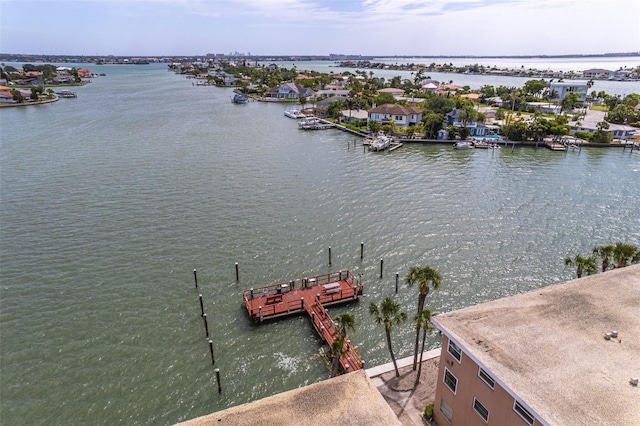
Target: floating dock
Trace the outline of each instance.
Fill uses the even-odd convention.
[[[351,271],[345,270],[254,288],[242,291],[245,306],[250,318],[256,322],[262,322],[269,319],[306,312],[312,320],[313,326],[321,338],[322,338],[330,348],[338,337],[336,326],[325,307],[328,306],[356,301],[363,292],[363,285],[359,277],[355,277]],[[344,343],[340,363],[344,371],[348,372],[361,369],[364,363],[351,342],[347,339]]]

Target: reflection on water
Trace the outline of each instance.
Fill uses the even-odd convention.
[[[257,325],[250,324],[241,304],[241,289],[346,268],[364,276],[365,295],[359,303],[332,309],[330,313],[351,312],[359,323],[351,337],[369,366],[389,361],[382,330],[371,323],[366,306],[394,293],[396,271],[403,277],[412,265],[431,265],[444,275],[443,287],[429,295],[427,305],[434,312],[442,312],[552,284],[574,276],[562,263],[564,256],[590,252],[592,246],[621,240],[639,244],[640,156],[619,150],[589,150],[561,153],[529,148],[456,151],[447,146],[407,145],[392,153],[372,153],[346,146],[354,137],[337,131],[299,132],[296,122],[283,116],[283,105],[230,103],[231,90],[197,86],[158,67],[104,67],[107,76],[77,90],[78,97],[42,107],[3,110],[0,132],[1,257],[2,419],[6,424],[39,423],[45,418],[61,424],[169,424],[327,378],[328,373],[318,355],[320,341],[304,316]],[[223,394],[217,395],[197,294],[202,293],[223,382]],[[412,352],[411,323],[393,333],[398,357]],[[415,311],[416,295],[402,283],[396,299],[410,315]],[[194,289],[192,270],[197,267],[200,289]],[[384,259],[384,278],[379,278],[379,260]],[[360,241],[365,243],[365,259],[360,261]],[[332,246],[332,266],[328,266],[327,247]],[[235,262],[239,263],[240,281],[235,280]],[[437,336],[431,337],[430,347],[438,346]]]

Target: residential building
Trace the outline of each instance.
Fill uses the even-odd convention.
[[[382,124],[389,124],[392,120],[397,127],[406,127],[420,124],[422,117],[422,109],[396,104],[383,104],[367,111],[369,120],[376,121]]]
[[[582,73],[583,78],[590,79],[607,79],[611,76],[612,71],[605,69],[594,68],[592,69],[584,70]]]
[[[586,81],[568,81],[566,82],[562,81],[560,82],[551,82],[549,86],[549,90],[556,95],[552,100],[556,102],[560,102],[563,99],[570,93],[577,93],[579,97],[577,101],[584,102],[586,99],[588,88]]]
[[[384,88],[379,90],[378,89],[378,94],[385,93],[389,93],[395,98],[399,98],[403,96],[404,94],[404,90],[399,88]]]
[[[309,98],[315,95],[314,91],[310,88],[307,88],[297,83],[292,83],[284,83],[271,89],[269,93],[270,97],[274,98],[283,99],[298,99],[302,97]]]
[[[450,312],[434,316],[431,321],[442,334],[442,347],[435,399],[434,418],[438,425],[501,425],[524,426],[553,425],[640,425],[640,389],[634,382],[640,373],[640,265],[632,265]]]
[[[455,108],[445,115],[445,127],[449,126],[464,127],[468,128],[470,132],[468,136],[485,136],[487,133],[487,127],[484,123],[475,121],[469,121],[465,123],[462,122],[459,117],[459,110]],[[444,139],[448,139],[448,134],[446,135],[442,134]]]

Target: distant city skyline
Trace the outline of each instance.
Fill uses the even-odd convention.
[[[597,54],[640,51],[640,2],[634,0],[468,0],[114,0],[0,0],[0,53],[60,55],[172,56],[238,52],[255,55],[328,55],[332,53],[372,56],[445,56],[452,55],[495,56]]]

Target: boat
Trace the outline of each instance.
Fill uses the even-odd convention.
[[[284,115],[289,118],[296,119],[301,119],[306,117],[307,116],[300,111],[301,110],[295,109],[284,110]]]
[[[62,98],[76,98],[77,96],[75,93],[68,90],[63,90],[55,93]]]
[[[466,141],[461,141],[454,143],[453,146],[454,149],[468,149],[472,147],[470,142]]]
[[[390,147],[391,142],[391,138],[385,134],[381,130],[371,141],[369,145],[369,151],[383,151]]]
[[[308,116],[299,120],[298,125],[299,129],[304,130],[322,130],[334,127],[334,124],[322,120],[314,116]]]
[[[232,102],[238,104],[244,104],[248,102],[248,98],[245,94],[239,93],[235,93],[232,99]]]

